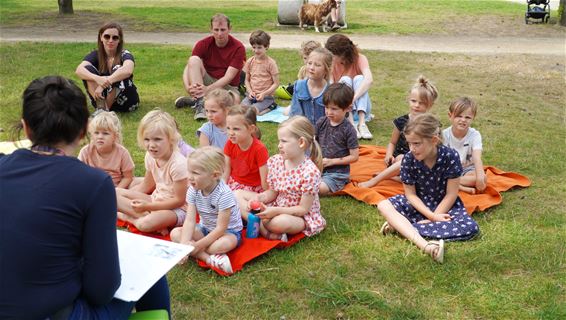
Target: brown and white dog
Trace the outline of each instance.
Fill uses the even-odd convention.
[[[331,12],[331,9],[335,8],[339,8],[340,4],[340,0],[325,0],[319,4],[312,4],[306,3],[302,5],[298,13],[299,21],[299,25],[302,30],[304,30],[304,26],[305,24],[309,25],[310,24],[314,25],[316,32],[320,32],[318,27],[322,25],[323,32],[326,32],[326,23]]]

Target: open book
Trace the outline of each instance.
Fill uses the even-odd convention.
[[[190,253],[195,247],[139,235],[123,231],[117,230],[117,236],[121,274],[122,276],[121,285],[115,293],[114,297],[124,301],[137,301],[162,277],[184,257]]]

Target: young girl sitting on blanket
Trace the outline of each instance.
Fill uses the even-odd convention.
[[[277,132],[279,143],[279,154],[272,156],[268,162],[268,179],[269,189],[259,194],[240,190],[235,193],[242,208],[247,208],[246,212],[242,211],[242,216],[246,221],[251,201],[259,201],[261,205],[261,212],[257,215],[261,218],[260,229],[262,236],[268,239],[287,241],[288,235],[292,235],[302,232],[307,236],[315,235],[323,230],[326,223],[320,212],[319,187],[321,180],[322,160],[320,148],[314,137],[315,131],[313,126],[307,118],[300,116],[295,116],[281,123]]]
[[[410,150],[403,158],[401,166],[401,180],[404,186],[405,194],[398,195],[378,203],[378,209],[387,221],[382,226],[381,233],[385,235],[395,230],[431,257],[437,262],[442,263],[444,255],[444,239],[451,241],[456,240],[466,240],[475,236],[479,231],[478,225],[467,213],[463,203],[458,196],[459,181],[462,171],[459,155],[455,150],[442,145],[440,135],[440,121],[431,114],[425,113],[411,118],[404,131]],[[437,239],[439,241],[428,241],[423,238]]]
[[[256,117],[255,108],[237,105],[231,107],[228,113],[227,122],[228,140],[224,148],[224,152],[228,158],[225,176],[228,180],[228,184],[231,190],[239,190],[241,189],[256,192],[260,192],[267,189],[267,161],[269,157],[268,151],[264,144],[259,140],[260,133],[256,123]]]
[[[207,146],[198,149],[188,157],[189,187],[186,198],[188,204],[186,217],[182,228],[176,228],[171,231],[171,240],[179,243],[193,245],[195,248],[191,255],[227,273],[233,273],[230,261],[226,253],[237,247],[241,242],[242,223],[239,208],[233,193],[221,178],[225,163],[225,157],[221,150],[215,147]],[[197,211],[200,217],[200,223],[196,225],[196,217]]]
[[[204,123],[197,131],[196,133],[199,138],[199,146],[214,146],[223,150],[227,140],[226,125],[226,120],[229,107],[235,104],[235,94],[231,91],[220,88],[213,90],[206,94],[204,106],[208,122]]]
[[[480,132],[470,126],[476,115],[477,111],[477,104],[471,99],[467,97],[461,97],[452,102],[449,108],[449,115],[451,126],[443,130],[443,144],[456,150],[459,154],[463,169],[462,177],[460,179],[460,184],[459,189],[468,193],[475,194],[475,190],[481,191],[485,190],[487,182],[487,178],[483,169],[483,165],[481,157],[482,153],[482,140]]]
[[[386,150],[385,161],[387,168],[383,171],[376,174],[372,179],[358,184],[359,187],[369,188],[376,185],[383,180],[390,179],[399,175],[402,160],[404,155],[409,151],[409,147],[405,138],[403,131],[408,121],[413,117],[419,114],[429,112],[438,96],[437,88],[428,79],[421,75],[417,78],[416,82],[411,89],[407,98],[409,105],[409,113],[397,118],[393,120],[394,126],[391,138]]]
[[[163,235],[168,234],[168,227],[182,225],[185,218],[186,205],[185,200],[185,195],[188,187],[187,182],[188,175],[185,157],[177,149],[179,137],[174,118],[166,112],[159,110],[153,110],[146,114],[142,119],[139,126],[137,137],[139,145],[146,150],[145,159],[146,172],[142,182],[130,189],[117,188],[118,211],[118,218],[132,224],[141,231],[146,232],[160,231]]]
[[[121,145],[122,140],[121,125],[120,120],[115,112],[100,112],[90,120],[88,128],[90,143],[82,148],[79,153],[78,159],[90,166],[101,169],[107,173],[112,179],[115,187],[124,188],[128,188],[133,179],[134,163],[129,152],[125,147]]]

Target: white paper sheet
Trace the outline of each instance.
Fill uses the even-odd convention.
[[[120,266],[122,276],[121,285],[116,292],[114,297],[124,301],[137,301],[163,276],[185,256],[189,254],[195,247],[171,242],[118,230],[117,235]]]

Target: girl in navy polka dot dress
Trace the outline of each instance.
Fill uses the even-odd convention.
[[[444,241],[467,240],[475,236],[479,231],[477,223],[468,215],[462,202],[458,196],[459,181],[462,171],[461,163],[457,151],[442,145],[440,137],[440,121],[432,114],[421,114],[411,119],[405,128],[404,133],[410,149],[402,161],[400,176],[404,186],[405,194],[392,197],[379,203],[378,208],[386,220],[381,230],[384,235],[396,231],[412,242],[425,253],[429,255],[437,262],[442,263],[444,255]],[[425,238],[437,240],[427,241]]]

